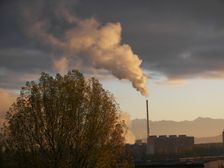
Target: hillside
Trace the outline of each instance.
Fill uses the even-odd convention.
[[[175,135],[184,134],[196,137],[195,140],[196,143],[215,142],[221,142],[222,141],[221,134],[224,127],[224,119],[220,119],[204,118],[200,117],[192,121],[169,121],[165,120],[161,121],[150,121],[150,134],[153,135]],[[136,120],[132,120],[130,128],[133,133],[137,139],[140,138],[145,138],[146,136],[146,119],[134,119]]]

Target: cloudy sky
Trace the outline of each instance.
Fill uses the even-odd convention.
[[[42,71],[54,74],[58,72],[63,73],[70,69],[78,69],[88,76],[94,76],[101,80],[104,86],[114,94],[123,111],[128,112],[132,118],[145,118],[145,99],[150,99],[150,116],[152,120],[190,120],[200,117],[224,118],[224,42],[224,0],[218,0],[121,0],[74,0],[66,1],[60,0],[40,1],[18,0],[1,0],[0,5],[0,107],[1,117],[9,105],[15,98],[20,87],[24,85],[25,81],[37,80]]]

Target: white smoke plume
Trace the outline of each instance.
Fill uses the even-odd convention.
[[[133,87],[143,95],[146,96],[148,95],[148,91],[146,86],[146,82],[147,78],[140,67],[142,60],[139,59],[138,55],[134,54],[131,48],[128,44],[121,44],[121,35],[122,29],[120,23],[108,23],[102,26],[95,18],[83,19],[77,17],[67,8],[65,4],[59,3],[59,5],[55,5],[53,14],[58,20],[62,19],[63,21],[69,28],[64,29],[60,36],[56,36],[51,30],[53,26],[50,21],[50,18],[46,19],[46,15],[44,20],[43,18],[33,19],[32,14],[33,16],[33,9],[29,10],[25,10],[24,15],[29,23],[29,34],[37,39],[42,42],[50,46],[55,50],[60,50],[63,54],[62,58],[58,59],[54,61],[54,67],[60,72],[70,68],[72,65],[68,62],[77,59],[82,61],[83,63],[88,62],[93,68],[98,69],[104,69],[108,71],[113,74],[116,78],[129,80],[132,84]]]
[[[125,122],[125,123],[127,127],[127,133],[126,131],[124,136],[125,138],[125,143],[132,144],[134,144],[136,139],[134,135],[131,131],[130,129],[131,123],[130,117],[128,113],[122,112],[120,116],[120,120]]]
[[[9,108],[13,103],[16,99],[17,96],[8,90],[1,88],[0,89],[0,127],[4,122],[6,113]]]

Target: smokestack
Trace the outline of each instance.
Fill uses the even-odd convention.
[[[147,144],[148,142],[150,132],[149,127],[149,117],[148,104],[148,100],[146,100],[146,105],[147,119]]]
[[[154,138],[149,138],[150,134],[149,121],[149,111],[148,104],[148,100],[146,100],[146,105],[147,119],[147,138],[146,153],[148,155],[153,155],[155,151],[154,150],[154,146],[155,148],[154,143],[155,143],[153,139]]]
[[[149,136],[150,132],[149,127],[149,115],[148,104],[148,100],[146,100],[146,106],[147,120],[147,137],[146,141],[147,139],[146,149],[146,153],[148,154],[152,153],[150,151],[150,145]]]

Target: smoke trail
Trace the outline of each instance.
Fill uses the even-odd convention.
[[[50,46],[55,50],[59,50],[63,52],[63,57],[58,60],[54,61],[55,68],[59,71],[64,71],[65,69],[69,69],[69,60],[74,60],[78,58],[83,62],[87,62],[91,64],[91,66],[97,69],[106,69],[116,77],[121,80],[121,79],[125,79],[131,81],[133,87],[143,95],[147,97],[148,91],[146,87],[146,82],[147,78],[140,67],[142,62],[139,58],[138,55],[134,54],[131,48],[128,44],[121,44],[121,33],[122,29],[120,23],[109,23],[102,25],[97,21],[93,18],[87,19],[81,19],[75,16],[69,9],[65,4],[60,3],[60,5],[53,5],[54,9],[53,16],[57,20],[63,20],[64,24],[70,28],[64,28],[62,32],[60,32],[60,36],[55,34],[52,30],[53,25],[50,17],[46,19],[46,15],[44,20],[42,16],[37,19],[33,19],[33,9],[29,8],[30,10],[26,9],[24,15],[29,24],[29,34],[33,37],[46,44]],[[43,0],[43,4],[41,6],[46,3]]]
[[[2,124],[3,124],[5,120],[4,120],[6,113],[6,112],[8,109],[13,103],[16,99],[16,95],[12,93],[8,90],[1,88],[0,89],[0,126],[2,126]]]
[[[120,116],[120,120],[125,122],[125,123],[127,127],[127,131],[124,136],[125,138],[125,143],[132,144],[136,143],[135,142],[135,138],[136,139],[134,135],[131,131],[130,129],[131,123],[130,117],[128,113],[122,112]]]

